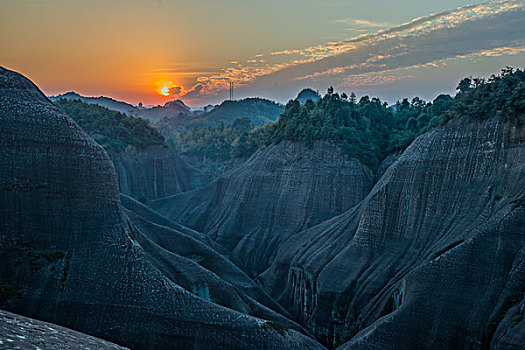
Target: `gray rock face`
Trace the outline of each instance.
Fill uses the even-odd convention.
[[[345,211],[357,204],[367,195],[373,185],[373,176],[370,170],[354,160],[348,160],[337,147],[326,143],[317,143],[313,150],[299,144],[283,142],[258,151],[244,163],[202,189],[154,201],[150,204],[153,209],[173,220],[209,236],[232,252],[232,258],[251,274],[256,275],[264,270],[281,242],[290,235],[310,227]]]
[[[151,250],[142,248],[144,233],[133,225],[121,208],[115,171],[106,152],[83,132],[71,119],[55,108],[30,81],[18,74],[0,67],[0,257],[1,305],[5,309],[77,330],[133,348],[252,349],[321,349],[316,341],[290,329],[284,330],[273,323],[226,308],[188,292],[174,282],[162,267],[173,265],[168,254],[155,257],[168,261],[162,265],[151,259]]]
[[[167,223],[165,218],[158,220],[154,218],[149,214],[150,209],[128,197],[122,196],[122,202],[128,216],[139,231],[137,240],[155,266],[166,276],[175,283],[188,291],[200,297],[231,309],[279,323],[286,327],[305,332],[301,327],[287,319],[290,315],[281,306],[272,299],[251,279],[228,259],[209,246],[207,237],[197,232],[184,233],[175,228],[175,224]]]
[[[273,296],[324,343],[331,347],[347,342],[340,349],[396,349],[491,348],[523,348],[523,307],[519,306],[525,292],[525,126],[518,127],[496,117],[484,122],[475,122],[464,119],[453,120],[443,127],[419,137],[385,173],[370,193],[360,204],[341,215],[310,229],[293,235],[281,245],[271,267],[259,278]]]
[[[44,349],[49,350],[80,349],[123,350],[124,348],[116,345],[63,327],[29,318],[0,310],[0,348],[5,349]]]
[[[139,199],[153,199],[170,196],[179,193],[202,187],[206,181],[202,175],[195,169],[188,165],[183,159],[168,148],[160,146],[150,146],[143,150],[128,146],[124,151],[119,153],[113,152],[108,152],[115,166],[117,175],[120,192],[127,194]]]

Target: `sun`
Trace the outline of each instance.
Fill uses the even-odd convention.
[[[170,92],[169,90],[170,90],[168,86],[165,86],[160,89],[160,94],[165,96],[169,96]]]
[[[165,81],[159,81],[155,83],[155,90],[159,95],[167,97],[172,96],[177,97],[175,96],[179,96],[185,92],[185,90],[183,86],[175,83],[171,81],[163,80]]]

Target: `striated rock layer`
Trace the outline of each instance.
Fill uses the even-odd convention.
[[[338,147],[327,143],[317,143],[312,150],[298,143],[283,142],[260,150],[238,167],[226,173],[220,178],[204,188],[151,202],[151,207],[174,221],[206,234],[232,252],[232,258],[251,274],[256,275],[264,270],[282,240],[292,234],[310,227],[345,211],[357,204],[366,196],[372,187],[374,179],[371,171],[355,160],[347,160]]]
[[[361,203],[345,213],[312,228],[293,235],[281,245],[270,268],[259,277],[262,283],[273,296],[326,345],[334,347],[347,341],[340,349],[434,349],[455,348],[484,349],[521,349],[525,343],[523,298],[525,286],[525,126],[519,126],[496,117],[484,122],[456,119],[440,128],[419,137],[388,169],[370,193]]]
[[[169,196],[202,187],[206,181],[202,175],[195,169],[190,166],[179,156],[170,149],[166,147],[158,146],[150,146],[143,150],[129,146],[122,152],[108,152],[115,166],[120,192],[141,200],[141,201]]]
[[[172,266],[178,260],[166,254],[153,256],[150,247],[143,248],[141,244],[150,245],[152,240],[129,220],[121,207],[114,168],[106,152],[80,129],[71,119],[61,112],[28,80],[16,73],[0,67],[0,291],[0,304],[5,309],[77,330],[133,348],[230,349],[320,349],[319,343],[294,330],[229,309],[188,292],[177,284],[162,268]]]
[[[0,347],[3,349],[47,349],[45,350],[83,349],[87,350],[92,349],[124,350],[125,348],[116,345],[63,327],[14,314],[0,310]]]

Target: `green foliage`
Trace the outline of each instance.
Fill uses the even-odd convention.
[[[461,81],[457,88],[459,91],[455,99],[455,104],[450,114],[451,118],[459,116],[467,116],[477,120],[485,120],[493,116],[497,113],[502,113],[505,117],[521,124],[525,121],[525,71],[508,67],[503,69],[500,75],[492,75],[488,80],[473,78],[466,78]]]
[[[295,142],[300,141],[311,147],[317,141],[326,141],[339,145],[348,157],[354,157],[374,170],[388,154],[405,149],[416,137],[446,123],[449,119],[461,116],[467,116],[478,120],[488,119],[499,111],[507,117],[522,124],[525,120],[525,71],[505,68],[499,76],[492,76],[489,80],[466,78],[461,81],[458,86],[459,91],[455,98],[448,95],[439,95],[432,103],[428,103],[415,96],[410,102],[407,98],[390,107],[376,98],[362,97],[357,103],[354,93],[349,97],[345,95],[338,96],[330,86],[326,95],[316,102],[308,101],[302,106],[297,100],[290,101],[280,118],[274,123],[269,124],[256,133],[250,133],[246,136],[255,140],[243,140],[246,144],[257,145],[276,143],[286,140]],[[246,149],[247,153],[252,150],[253,146]]]
[[[306,89],[301,90],[296,99],[301,103],[304,104],[308,100],[312,100],[313,102],[317,102],[321,97],[319,93],[315,91],[310,88],[306,88]]]
[[[294,141],[300,141],[311,147],[318,141],[326,141],[339,145],[347,156],[354,157],[373,169],[377,168],[380,161],[390,153],[405,147],[424,129],[428,127],[431,119],[436,116],[430,108],[433,104],[428,104],[418,98],[414,98],[411,104],[407,99],[391,108],[378,99],[365,96],[357,103],[353,93],[351,98],[340,96],[330,88],[325,96],[316,103],[308,100],[303,106],[296,100],[290,101],[281,117],[276,123],[270,124],[266,127],[267,143],[278,143],[285,140]],[[442,112],[437,107],[435,112]]]
[[[238,101],[224,101],[221,105],[207,113],[202,114],[199,119],[204,119],[216,123],[216,126],[222,122],[226,125],[232,124],[236,120],[242,118],[247,118],[252,123],[257,126],[276,120],[283,111],[283,106],[272,101],[260,98],[248,98]]]
[[[202,113],[192,113],[168,118],[164,118],[157,124],[157,128],[164,136],[168,137],[175,133],[179,133],[196,128],[200,129],[207,128],[218,128],[222,124],[228,126],[234,123],[236,119],[247,118],[254,126],[262,125],[277,119],[284,109],[282,105],[266,99],[258,98],[246,98],[246,99],[235,101],[225,101],[211,111]]]
[[[119,112],[110,110],[106,108],[96,105],[84,103],[79,100],[74,100],[60,99],[54,103],[73,119],[92,137],[101,145],[106,149],[121,152],[129,145],[142,149],[154,145],[166,145],[163,136],[151,126],[148,121],[140,118],[131,117]]]
[[[200,158],[206,158],[215,161],[223,161],[246,156],[254,152],[259,146],[259,144],[254,144],[255,137],[248,137],[248,135],[254,128],[253,122],[246,118],[241,118],[234,121],[232,125],[226,126],[221,123],[217,128],[209,127],[200,129],[196,127],[186,132],[177,132],[172,131],[168,140],[172,147],[182,154]]]

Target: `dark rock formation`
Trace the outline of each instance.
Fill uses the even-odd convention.
[[[497,116],[487,121],[477,122],[463,118],[455,119],[444,126],[419,137],[385,173],[367,197],[360,204],[341,215],[308,230],[295,234],[281,245],[272,265],[260,278],[272,295],[323,342],[331,347],[349,340],[341,349],[396,349],[491,348],[524,348],[523,298],[525,286],[525,126],[517,126]]]
[[[232,258],[239,263],[251,274],[255,275],[264,270],[282,240],[292,234],[305,229],[343,212],[357,204],[368,194],[373,184],[373,174],[356,160],[347,160],[336,146],[326,143],[317,143],[313,150],[298,143],[283,142],[258,151],[244,163],[204,188],[152,202],[151,207],[171,219],[205,234],[211,237],[232,252]]]
[[[108,155],[67,116],[59,111],[29,80],[13,72],[0,67],[0,258],[1,304],[5,309],[58,324],[134,348],[251,349],[320,349],[316,341],[277,323],[263,320],[220,306],[186,291],[175,283],[162,267],[175,265],[169,253],[153,256],[150,247],[143,248],[145,233],[133,225],[121,208],[115,171]]]
[[[170,149],[162,146],[150,146],[142,150],[129,146],[122,152],[116,152],[110,151],[109,154],[115,166],[117,175],[120,192],[130,195],[140,200],[153,199],[170,196],[179,193],[202,187],[206,182],[205,177],[200,174],[199,171],[189,165],[179,156]]]
[[[194,231],[184,233],[178,230],[175,223],[171,223],[168,219],[153,215],[150,209],[129,197],[122,195],[122,202],[130,219],[138,230],[137,240],[146,252],[152,262],[171,280],[188,291],[202,298],[244,313],[280,323],[289,328],[305,331],[300,327],[281,315],[290,316],[287,312],[264,292],[258,285],[228,259],[210,246],[217,247],[215,242],[209,245],[207,237]]]
[[[99,349],[103,350],[108,349],[116,350],[125,348],[116,345],[63,327],[0,310],[0,348],[5,349],[44,349],[48,350],[81,349]]]

